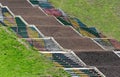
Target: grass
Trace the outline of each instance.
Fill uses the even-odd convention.
[[[78,18],[84,23],[88,26],[93,26],[97,28],[98,30],[104,34],[109,38],[114,38],[120,41],[120,22],[119,24],[120,20],[120,0],[48,0],[54,5],[58,8],[59,8],[63,9],[66,13],[72,16],[74,16]]]
[[[31,49],[32,48],[28,46],[29,48],[28,50],[27,46],[22,43],[18,41],[18,39],[15,35],[15,34],[10,31],[11,30],[4,27],[0,26],[0,77],[69,77],[69,76],[66,72],[61,69],[59,69],[55,67],[54,66],[52,62],[48,60],[41,54],[36,51]],[[22,42],[24,42],[23,40]]]

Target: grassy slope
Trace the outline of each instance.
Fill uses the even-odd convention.
[[[64,71],[60,69],[56,69],[52,63],[52,62],[49,61],[43,56],[37,52],[30,49],[27,49],[24,45],[17,41],[18,38],[12,33],[10,32],[6,32],[5,28],[4,28],[0,26],[0,77],[68,77],[68,75]]]
[[[119,40],[120,42],[120,22],[119,24],[120,20],[120,0],[48,0],[53,3],[56,7],[61,8],[66,12],[71,15],[77,17],[83,22],[87,25],[90,26],[94,26],[100,31],[106,35],[110,38],[115,38]]]

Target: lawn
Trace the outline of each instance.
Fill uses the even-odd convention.
[[[4,27],[0,26],[0,77],[69,77],[69,76],[66,72],[61,69],[56,68],[52,62],[48,60],[41,54],[34,50],[23,41],[25,40],[19,40],[21,39],[17,38],[13,32],[11,32],[11,30]],[[22,42],[19,42],[20,41]]]
[[[65,11],[65,12],[71,16],[74,16],[78,18],[85,24],[88,26],[93,26],[97,28],[98,30],[104,34],[109,38],[114,38],[120,41],[120,0],[49,0],[50,2],[58,8],[60,8]]]

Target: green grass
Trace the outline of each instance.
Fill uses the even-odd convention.
[[[66,72],[61,69],[56,68],[51,61],[47,60],[44,56],[36,51],[31,49],[31,47],[29,47],[29,49],[23,44],[19,42],[18,43],[18,38],[16,37],[14,33],[13,33],[8,29],[4,27],[1,27],[0,25],[0,77],[69,77],[69,76]],[[23,42],[25,41],[23,40],[22,40]]]
[[[51,2],[58,8],[59,8],[63,9],[66,13],[72,16],[74,16],[78,18],[84,23],[88,26],[95,26],[97,29],[108,37],[110,38],[114,38],[120,41],[120,36],[119,38],[120,34],[120,0],[48,0]]]

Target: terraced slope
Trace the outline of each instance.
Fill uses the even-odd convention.
[[[119,20],[120,22],[120,7],[119,3],[120,5],[120,0],[58,0],[60,1],[56,0],[48,0],[51,2],[56,6],[59,8],[63,9],[64,11],[73,16],[75,16],[79,18],[82,22],[89,26],[94,26],[104,34],[110,38],[111,38],[111,37],[119,40],[120,42],[120,28],[119,30],[120,26],[118,25],[120,25]]]
[[[103,72],[106,77],[120,77],[119,70],[120,72],[120,64],[119,66],[120,62],[120,59],[117,55],[112,52],[94,52],[88,53],[90,52],[86,52],[80,53],[78,52],[76,53],[78,57],[82,59],[86,64],[91,66],[95,66],[102,72]]]
[[[108,77],[111,77],[107,74],[111,72],[111,68],[105,68],[109,65],[114,65],[118,67],[119,62],[119,58],[111,51],[107,52],[93,40],[92,38],[82,37],[78,34],[69,26],[65,26],[58,22],[55,17],[46,15],[43,11],[45,11],[45,9],[41,10],[37,7],[32,5],[29,5],[29,1],[27,4],[27,0],[21,0],[15,1],[17,0],[5,1],[1,1],[3,5],[4,5],[8,6],[12,13],[13,11],[14,15],[20,15],[24,18],[22,20],[21,17],[16,17],[12,19],[15,23],[16,21],[16,26],[10,25],[13,27],[9,27],[17,33],[20,38],[24,38],[32,47],[38,50],[42,53],[55,64],[56,67],[64,68],[67,72],[71,74],[72,77],[94,77],[103,77],[103,73],[104,74]],[[78,20],[79,19],[69,17],[69,20],[72,25],[76,30],[80,30],[80,26],[87,26],[83,24]],[[40,73],[35,74],[35,75],[39,75],[41,77],[59,77],[57,76],[59,74],[60,77],[69,77],[66,75],[61,75],[59,73],[56,75],[50,76],[52,73],[50,72],[58,73],[56,72],[50,70],[52,67],[48,68],[51,72],[47,71],[49,72],[45,74],[47,76],[40,75]],[[89,28],[85,27],[84,29],[90,30],[88,32],[84,33],[91,36],[92,32],[93,34],[97,36],[98,34],[97,30],[94,28]],[[7,26],[12,22],[6,23],[6,21],[10,20],[8,16],[6,16],[6,10],[4,9],[2,9],[3,17],[6,17],[6,19],[2,20],[1,24],[8,24],[5,26]],[[56,17],[61,16],[59,11],[58,15],[57,12],[56,8],[53,13]],[[118,63],[114,63],[111,61],[116,60],[118,61]],[[113,77],[115,73],[119,74],[119,68],[118,71],[111,75],[112,76],[113,74]],[[40,67],[45,67],[41,65],[37,67],[39,68]],[[89,67],[89,65],[91,66],[95,66],[98,68],[93,67]],[[35,59],[35,61],[31,61],[34,63],[38,59]],[[105,69],[109,70],[110,69],[110,71],[104,71]],[[100,54],[101,52],[103,56],[100,56],[99,52]],[[104,56],[106,57],[105,62],[104,61]],[[112,55],[110,57],[109,54],[110,52],[111,54]],[[25,20],[27,23],[27,24],[23,21]],[[34,25],[28,25],[30,24],[36,24]],[[111,60],[109,62],[109,58],[113,60]],[[33,68],[36,68],[36,66],[33,66]],[[94,56],[97,57],[99,58],[94,58]],[[45,60],[45,62],[48,62],[49,65],[49,62],[47,61]],[[87,56],[87,53],[91,53],[89,54]],[[16,5],[16,4],[18,4],[17,8]],[[114,59],[114,56],[112,57],[113,54],[115,57]],[[20,6],[20,4],[22,5],[24,6]],[[51,38],[51,36],[53,37],[55,38]],[[84,57],[84,53],[86,54]],[[98,53],[98,57],[96,54]],[[95,33],[94,34],[93,32],[97,32]],[[43,58],[42,61],[44,61],[44,60]],[[29,9],[28,10],[28,11],[25,10]],[[89,35],[89,32],[91,32]],[[105,41],[105,42],[109,43],[106,41]],[[95,52],[95,54],[92,53]],[[97,62],[97,63],[94,62],[98,61]],[[102,64],[99,64],[101,63],[102,61]],[[32,63],[29,64],[32,65]],[[102,72],[102,73],[100,72],[101,70]],[[47,74],[51,73],[50,74],[50,75]],[[36,12],[31,12],[34,11]],[[50,37],[45,37],[48,36]],[[71,50],[66,50],[69,49]],[[20,75],[15,75],[18,76]],[[76,52],[76,56],[75,54]],[[82,59],[81,57],[82,55]]]
[[[33,15],[32,17],[31,14],[32,16],[31,12],[24,11],[26,10],[26,8],[31,8],[31,11],[33,11],[37,9],[41,12],[43,11],[35,7],[31,7],[32,5],[27,7],[27,6],[24,6],[25,3],[27,4],[25,5],[27,5],[30,4],[25,1],[18,1],[13,0],[11,1],[7,1],[11,3],[6,3],[8,2],[4,1],[1,3],[4,5],[10,7],[10,9],[11,10],[13,10],[15,14],[16,16],[16,14],[18,15],[22,15],[23,19],[29,24],[33,24],[39,26],[43,25],[42,26],[46,25],[47,26],[55,25],[56,27],[51,27],[47,28],[44,27],[44,30],[43,27],[39,28],[37,27],[42,33],[43,31],[43,35],[45,32],[45,35],[52,36],[53,36],[58,43],[63,46],[63,48],[71,49],[77,51],[81,50],[80,51],[84,50],[85,51],[90,51],[88,50],[93,51],[91,50],[98,51],[96,50],[100,51],[104,50],[90,39],[83,39],[82,41],[81,36],[78,35],[72,28],[63,27],[62,26],[61,23],[58,22],[55,18],[56,17],[50,16],[44,16],[44,15],[42,16],[36,13],[37,12],[33,13],[37,15],[35,16]],[[23,6],[19,6],[19,4],[15,9],[14,7],[17,5],[11,4],[13,3],[11,2],[16,3],[23,5]],[[58,36],[63,36],[68,38],[58,38]],[[85,47],[88,45],[89,42],[91,45],[91,47],[87,48],[89,47]],[[58,31],[59,29],[61,30],[60,32],[55,32],[53,31],[56,30]],[[73,45],[70,41],[75,41],[75,42],[73,42]],[[85,44],[83,43],[82,45],[81,41],[85,42]],[[69,37],[71,37],[73,38],[71,39],[69,40]],[[64,28],[65,31],[63,33],[63,28]],[[66,48],[66,46],[68,43],[69,45]],[[17,10],[19,10],[19,13],[17,13]],[[61,27],[57,27],[58,26],[61,26],[62,29],[61,29],[60,28]],[[80,37],[80,38],[75,39],[77,38],[75,37]],[[56,33],[57,34],[53,34],[53,32]],[[22,4],[23,2],[24,2],[24,4]],[[15,6],[13,7],[11,7],[11,6]],[[22,8],[24,9],[19,9]],[[27,10],[30,11],[29,9]],[[76,42],[77,42],[77,44],[75,43]],[[58,28],[57,30],[56,28],[57,28]],[[63,42],[64,41],[66,42]]]
[[[0,77],[2,76],[3,77],[19,77],[17,76],[22,77],[70,77],[62,70],[56,69],[52,63],[52,62],[49,61],[44,57],[36,51],[34,51],[30,48],[31,49],[26,48],[29,46],[24,45],[18,41],[18,38],[13,34],[15,33],[13,33],[7,29],[0,26]]]

